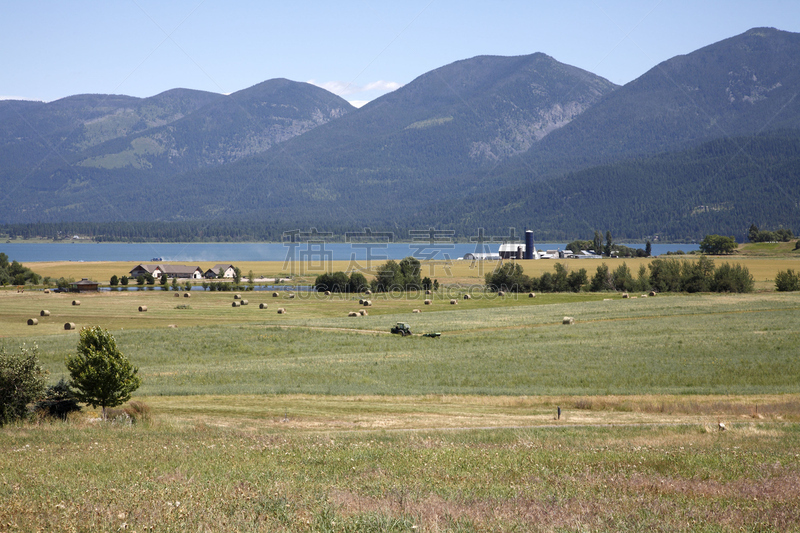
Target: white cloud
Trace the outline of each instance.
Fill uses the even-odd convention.
[[[360,107],[372,100],[382,95],[400,88],[402,84],[391,81],[379,80],[368,83],[365,85],[360,85],[339,81],[318,82],[315,80],[309,80],[308,83],[318,86],[335,94],[344,97],[357,95],[357,98],[348,101],[356,107]]]

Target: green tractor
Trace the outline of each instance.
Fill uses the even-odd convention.
[[[412,335],[411,329],[407,323],[399,322],[391,328],[390,332],[393,334],[399,334],[405,336]]]

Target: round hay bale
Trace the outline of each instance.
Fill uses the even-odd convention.
[[[279,293],[277,292],[273,292],[272,295],[272,297],[276,298],[279,297]]]
[[[173,328],[174,329],[178,327],[178,326],[174,324],[170,324],[166,327],[171,328]]]
[[[469,294],[465,294],[463,297],[464,300],[468,300],[472,298],[473,297]]]
[[[280,314],[285,314],[286,312],[285,308],[278,308],[277,313]]]
[[[574,324],[574,318],[572,317],[564,316],[562,322],[562,324],[566,325],[570,325]]]
[[[175,292],[174,295],[174,297],[180,297],[180,294],[177,292]]]
[[[414,309],[413,308],[412,313],[421,313],[421,310],[419,309]]]
[[[498,296],[505,296],[505,292],[503,291],[498,291]]]
[[[40,316],[44,317],[46,316],[50,316],[50,311],[48,310],[41,310],[40,312]]]
[[[242,299],[241,301],[241,305],[248,305],[249,303],[250,302],[246,299]]]
[[[529,293],[528,297],[531,298],[535,298],[536,296],[536,294],[532,292],[530,293]]]
[[[233,301],[232,303],[232,307],[236,308],[241,306],[241,303],[238,301]]]
[[[361,316],[359,312],[352,311],[348,313],[348,317],[359,317]]]
[[[367,310],[363,309],[359,311],[361,317],[362,316],[368,316],[368,314]]]
[[[38,325],[38,319],[34,318],[31,318],[27,320],[27,325]]]
[[[44,289],[44,294],[49,294],[50,292],[50,290],[48,289]]]
[[[365,292],[366,295],[372,295],[372,291],[368,289]]]
[[[265,303],[261,303],[260,305],[259,303],[259,308],[262,309],[267,309],[268,305]]]
[[[430,299],[425,299],[424,301],[424,305],[431,305],[431,303],[432,303]]]
[[[623,293],[622,296],[623,299],[625,299],[629,298],[629,294],[627,293]]]
[[[331,295],[331,291],[327,291],[327,289],[324,293],[325,296],[329,296]]]
[[[372,306],[373,305],[371,301],[372,300],[365,300],[362,305],[366,307]]]
[[[360,299],[359,300],[359,305],[363,305],[365,300],[362,298]]]
[[[242,299],[242,298],[241,294],[238,294],[238,293],[234,295],[234,299]]]
[[[451,305],[456,305],[458,304],[458,300],[456,299],[451,299],[450,302]]]
[[[295,298],[295,294],[294,293],[290,293],[288,297],[289,299],[293,299]]]
[[[191,293],[189,292],[185,292],[183,296],[186,298],[190,298],[191,297]]]
[[[656,292],[654,291],[650,291],[649,296],[652,297],[656,296]]]
[[[64,324],[64,330],[74,330],[76,329],[76,325],[74,323],[68,322]]]
[[[139,312],[146,312],[147,310],[147,306],[139,306],[138,309]]]
[[[432,293],[432,291],[428,289],[429,290],[426,290],[425,294],[427,295],[431,295]]]
[[[73,306],[77,306],[81,305],[81,302],[78,300],[73,300],[72,303]]]

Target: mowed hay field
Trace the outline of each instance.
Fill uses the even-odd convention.
[[[663,295],[626,299],[610,294],[494,295],[469,287],[479,279],[455,261],[452,274],[466,283],[432,295],[432,305],[423,305],[424,295],[372,295],[367,317],[349,318],[347,313],[359,310],[358,298],[297,293],[242,292],[249,305],[233,308],[234,294],[193,291],[191,298],[158,291],[108,292],[82,295],[0,292],[0,347],[8,351],[35,344],[52,383],[65,376],[64,355],[75,351],[79,331],[64,331],[63,322],[109,327],[122,351],[139,369],[144,383],[133,397],[152,409],[147,420],[98,422],[97,411],[85,409],[65,423],[45,422],[0,428],[0,531],[489,531],[658,530],[681,531],[799,530],[800,518],[800,332],[800,294],[767,292],[745,295]],[[388,334],[390,325],[407,321],[416,335],[409,337]],[[443,334],[437,340],[418,335],[432,330]],[[575,325],[562,325],[563,316],[575,317]]]

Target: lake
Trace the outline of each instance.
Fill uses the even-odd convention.
[[[159,262],[224,262],[247,261],[284,261],[288,259],[318,261],[357,260],[384,261],[390,259],[398,260],[408,256],[413,256],[421,260],[429,259],[440,260],[459,258],[470,252],[497,252],[499,243],[485,245],[483,250],[477,249],[474,243],[445,244],[413,243],[327,243],[317,242],[287,243],[6,243],[0,244],[0,252],[21,263],[54,261],[124,261],[152,263],[154,258],[160,258]],[[652,244],[652,254],[658,255],[677,250],[690,251],[699,249],[698,244]],[[565,249],[567,243],[536,243],[536,249]],[[625,244],[633,248],[644,248],[644,244]]]

